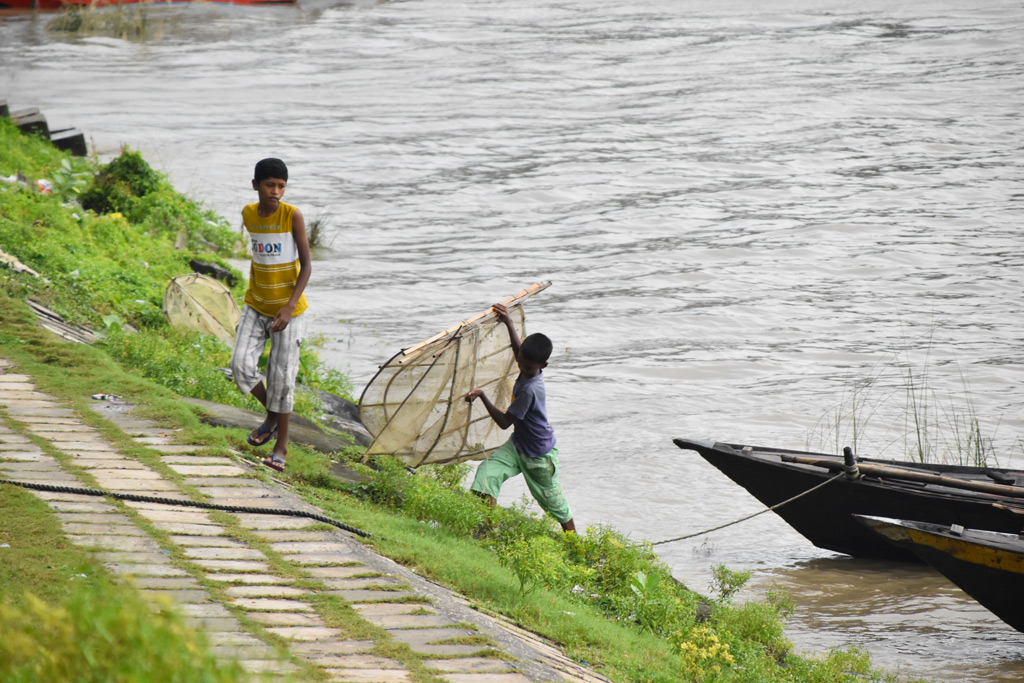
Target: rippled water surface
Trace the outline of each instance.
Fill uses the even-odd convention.
[[[815,449],[853,443],[861,453],[901,458],[906,446],[908,378],[923,388],[936,450],[957,451],[951,432],[975,418],[1005,464],[1024,462],[1022,163],[1024,92],[1024,8],[1018,2],[903,2],[599,0],[300,2],[295,7],[178,6],[149,10],[158,36],[144,44],[48,33],[49,15],[0,17],[0,93],[16,107],[40,106],[54,127],[77,126],[104,158],[126,144],[141,151],[182,189],[234,220],[241,205],[255,199],[248,182],[256,159],[280,155],[291,168],[288,196],[309,218],[327,219],[327,244],[315,261],[308,325],[327,338],[323,355],[362,387],[387,357],[537,280],[554,284],[528,304],[528,327],[551,335],[557,347],[547,374],[550,413],[560,440],[564,484],[580,526],[608,523],[638,539],[661,540],[712,527],[761,509],[757,502],[694,454],[676,449],[670,439],[683,436]],[[694,540],[657,546],[679,579],[703,591],[715,563],[754,571],[754,584],[785,587],[798,603],[788,634],[803,651],[858,643],[885,667],[942,680],[1007,681],[1024,679],[1024,639],[929,570],[856,561],[814,548],[773,515],[766,515]],[[517,483],[502,493],[507,504],[526,491]]]

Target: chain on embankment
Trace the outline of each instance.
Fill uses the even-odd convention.
[[[736,524],[749,520],[762,514],[776,510],[789,503],[794,501],[819,489],[841,477],[847,476],[846,472],[841,471],[836,475],[797,495],[758,512],[730,522],[708,529],[694,533],[678,537],[655,542],[651,545],[658,545],[692,538],[723,529]]]
[[[29,489],[59,493],[76,494],[115,498],[120,500],[216,510],[225,512],[303,517],[328,524],[365,538],[373,538],[372,534],[321,514],[293,509],[227,505],[126,493],[110,492],[97,489],[60,486],[0,479],[0,484],[8,484]]]

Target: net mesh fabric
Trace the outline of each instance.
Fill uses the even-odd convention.
[[[170,325],[177,328],[193,330],[216,336],[229,346],[233,344],[235,331],[240,319],[241,312],[230,291],[222,284],[213,278],[203,275],[194,273],[173,278],[167,286],[163,303],[163,312]]]
[[[366,387],[360,400],[360,419],[375,440],[365,454],[392,454],[411,467],[485,458],[508,438],[508,433],[498,428],[480,401],[469,403],[464,398],[473,387],[480,387],[500,410],[511,403],[511,392],[518,370],[504,323],[490,309],[422,343],[398,353],[384,365]],[[547,287],[549,282],[533,286],[504,301],[520,339],[524,337],[525,313],[521,304],[528,296]]]

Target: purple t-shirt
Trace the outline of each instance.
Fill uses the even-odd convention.
[[[535,458],[541,457],[554,448],[556,441],[553,430],[548,421],[546,409],[546,393],[542,372],[535,377],[524,379],[520,376],[515,383],[513,389],[513,400],[506,412],[513,417],[514,430],[512,437],[513,442],[519,451],[528,457]]]

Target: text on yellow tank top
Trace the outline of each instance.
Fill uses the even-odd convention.
[[[242,211],[243,222],[249,234],[252,254],[249,284],[243,302],[262,314],[273,317],[290,299],[294,291],[300,267],[297,247],[292,230],[292,219],[296,207],[279,201],[278,209],[272,215],[265,217],[258,215],[258,203],[246,205]],[[301,315],[308,306],[303,293],[296,306],[292,316]]]

